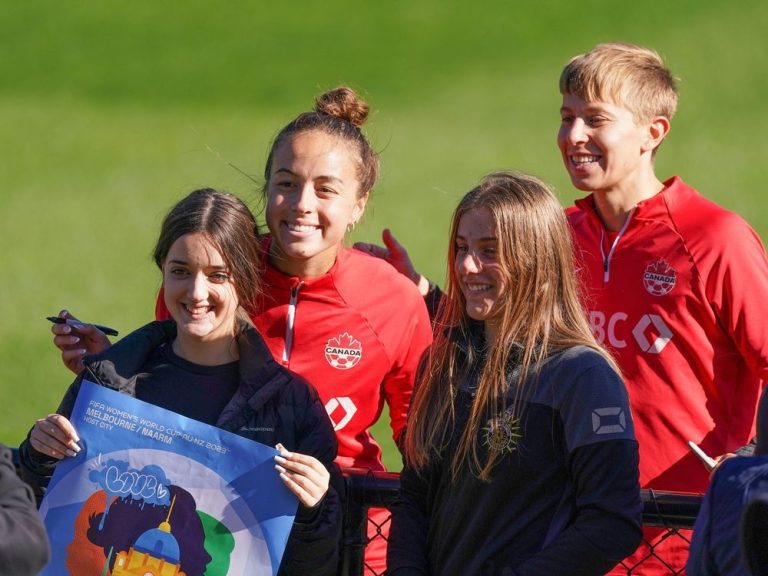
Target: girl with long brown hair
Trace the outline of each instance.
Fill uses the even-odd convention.
[[[334,463],[338,444],[320,397],[308,382],[275,361],[264,340],[249,319],[262,292],[258,245],[254,241],[256,222],[247,205],[233,195],[207,188],[192,192],[173,207],[163,221],[153,257],[163,277],[163,301],[171,319],[145,325],[97,355],[85,357],[83,370],[67,391],[56,412],[37,420],[20,449],[21,470],[24,478],[40,490],[47,486],[59,461],[80,453],[79,436],[69,419],[83,379],[278,449],[275,472],[300,503],[278,574],[283,576],[312,574],[330,576],[336,575],[341,531],[343,479]],[[205,550],[203,554],[182,553],[180,565],[185,575],[203,574],[212,557]],[[105,544],[104,557],[111,567],[116,561]],[[98,570],[87,573],[100,573],[105,560],[96,555]],[[51,566],[63,566],[64,558],[53,558]]]
[[[389,574],[601,574],[635,549],[640,539],[640,502],[637,465],[638,455],[626,391],[613,360],[594,340],[580,305],[569,233],[561,205],[545,184],[535,178],[517,173],[492,173],[462,199],[453,216],[450,236],[448,288],[437,320],[436,341],[430,349],[411,405],[405,443],[406,465],[402,475],[402,503],[394,509],[388,556]]]
[[[306,378],[317,390],[331,420],[339,444],[336,462],[339,466],[384,471],[381,448],[369,430],[388,406],[393,439],[400,443],[419,359],[431,341],[432,333],[426,306],[412,283],[382,261],[344,246],[346,237],[363,216],[379,174],[379,158],[362,130],[369,113],[368,104],[349,87],[340,87],[319,95],[312,110],[299,114],[279,131],[270,149],[264,172],[265,220],[270,233],[253,240],[261,245],[261,292],[252,303],[249,315],[277,362]],[[61,349],[64,363],[73,370],[81,369],[83,355],[108,347],[109,341],[92,324],[75,329],[63,323],[54,327],[54,343]],[[385,538],[388,527],[388,511],[371,508],[369,530],[372,540],[366,548],[366,565],[378,575],[385,570]],[[162,297],[157,304],[157,318],[169,317]],[[63,310],[61,317],[72,317]]]

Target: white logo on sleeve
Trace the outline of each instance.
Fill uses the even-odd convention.
[[[624,432],[626,429],[626,416],[622,407],[606,407],[592,410],[592,424],[593,432],[597,434],[607,434]]]
[[[357,407],[349,397],[333,397],[326,403],[325,408],[333,425],[335,431],[343,429],[350,421],[357,411]]]

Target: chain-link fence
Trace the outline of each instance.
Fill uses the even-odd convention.
[[[376,472],[348,468],[345,472],[347,489],[341,561],[339,576],[383,576],[364,562],[365,547],[376,538],[387,538],[389,518],[385,515],[383,520],[375,521],[369,519],[369,508],[389,509],[398,498],[399,488],[399,475],[394,473]],[[652,563],[654,567],[653,573],[684,574],[684,566],[680,564],[668,564],[667,557],[674,557],[674,548],[686,548],[690,538],[690,532],[701,504],[701,495],[642,490],[642,497],[644,504],[643,525],[651,530],[652,540],[646,540],[637,553],[623,562],[614,573],[640,576]],[[14,461],[18,466],[18,452],[13,450]]]
[[[693,526],[701,504],[702,495],[641,490],[644,505],[643,523],[652,538],[646,540],[636,554],[624,561],[613,573],[638,576],[651,570],[645,570],[653,564],[653,573],[684,574],[684,566],[678,562],[670,564],[667,557],[675,557],[674,549],[685,549],[690,540],[690,530]],[[399,488],[399,475],[392,473],[375,473],[351,469],[344,472],[347,485],[345,523],[343,536],[342,559],[340,571],[341,576],[382,576],[364,561],[365,548],[374,538],[386,538],[389,520],[371,525],[368,516],[368,508],[389,508],[397,500]]]

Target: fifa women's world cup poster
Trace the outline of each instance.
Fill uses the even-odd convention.
[[[40,509],[51,543],[52,558],[42,575],[105,576],[150,575],[157,576],[249,575],[276,574],[299,503],[293,494],[285,487],[274,468],[274,449],[88,382],[83,382],[71,419],[80,436],[82,449],[78,455],[59,462]]]

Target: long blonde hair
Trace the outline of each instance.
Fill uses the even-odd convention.
[[[447,441],[445,432],[455,424],[453,406],[458,386],[468,367],[484,353],[485,357],[470,415],[451,463],[453,479],[465,464],[481,479],[486,480],[502,452],[492,446],[484,462],[475,439],[490,414],[493,422],[505,411],[517,419],[521,415],[528,386],[523,387],[526,377],[537,372],[543,361],[554,352],[578,345],[585,345],[600,352],[616,370],[615,363],[596,341],[590,330],[582,306],[575,274],[571,238],[562,207],[547,185],[534,177],[514,172],[501,172],[488,175],[460,201],[453,215],[448,254],[448,280],[446,294],[439,314],[435,341],[428,353],[426,365],[413,397],[406,437],[406,456],[408,464],[417,470],[423,469]],[[501,295],[499,335],[494,346],[484,351],[473,347],[470,337],[471,323],[455,271],[457,230],[461,219],[468,211],[484,208],[492,215],[496,231],[498,259],[504,271],[506,292]],[[512,354],[519,355],[519,377],[516,382],[508,382]],[[511,405],[500,406],[512,386]],[[463,351],[456,343],[457,338],[470,344]]]

